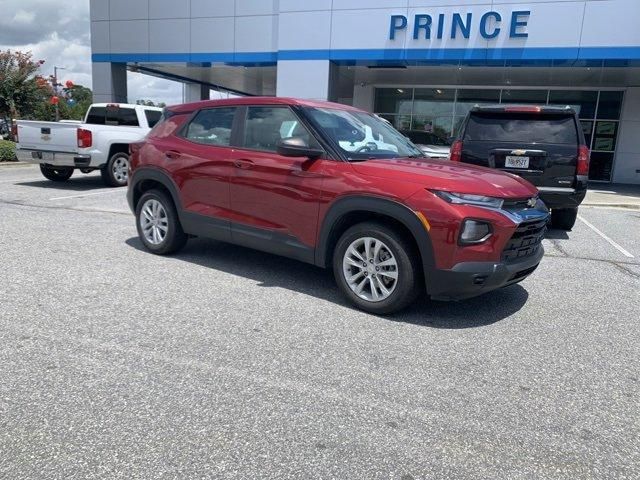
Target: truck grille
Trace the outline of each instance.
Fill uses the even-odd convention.
[[[516,261],[536,254],[540,246],[546,230],[546,220],[529,222],[520,224],[505,247],[502,254],[502,260],[507,262],[512,261]]]

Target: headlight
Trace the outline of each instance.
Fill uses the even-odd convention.
[[[459,241],[461,245],[477,244],[485,241],[492,235],[492,228],[490,224],[479,220],[467,219],[462,224],[460,232]]]
[[[502,207],[504,200],[498,198],[479,195],[458,193],[434,190],[431,192],[449,203],[456,204],[460,204],[486,207],[499,209]]]

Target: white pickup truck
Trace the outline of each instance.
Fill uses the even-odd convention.
[[[123,186],[127,184],[129,167],[129,144],[142,140],[148,132],[161,118],[162,108],[125,104],[113,104],[99,103],[90,105],[83,122],[71,121],[49,122],[18,120],[16,124],[17,144],[16,154],[19,160],[39,164],[42,174],[48,179],[54,181],[66,181],[71,177],[75,169],[88,173],[95,170],[100,170],[104,182],[110,186]]]

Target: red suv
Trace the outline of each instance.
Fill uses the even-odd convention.
[[[151,253],[169,254],[183,247],[189,236],[204,236],[281,255],[333,270],[337,284],[349,300],[362,309],[379,314],[392,313],[410,304],[421,292],[433,298],[446,300],[467,298],[523,280],[536,269],[544,252],[541,244],[549,213],[532,185],[518,176],[482,167],[428,160],[414,144],[377,116],[351,107],[325,102],[266,97],[249,97],[181,105],[167,108],[162,118],[143,142],[131,145],[131,168],[127,199],[135,215],[140,240]]]

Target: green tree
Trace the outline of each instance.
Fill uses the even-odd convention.
[[[42,78],[37,73],[44,60],[34,61],[30,52],[13,52],[9,50],[0,52],[0,116],[6,119],[18,118],[28,116],[33,112],[34,108],[43,98]]]
[[[166,103],[162,102],[155,103],[151,100],[147,100],[141,99],[140,100],[136,100],[135,104],[139,105],[164,108],[165,106],[166,108]]]

